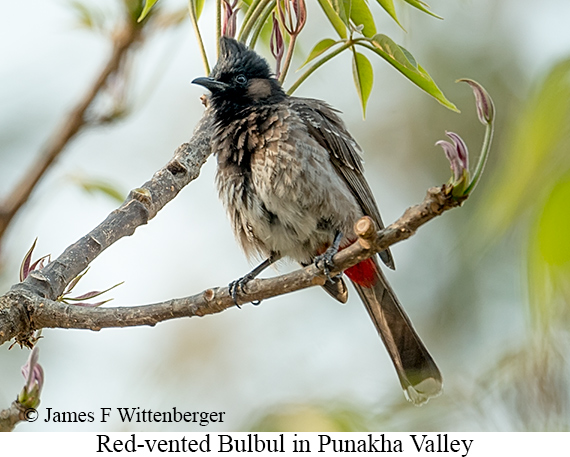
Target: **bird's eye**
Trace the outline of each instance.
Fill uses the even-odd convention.
[[[242,74],[240,74],[235,77],[235,82],[241,85],[243,85],[247,83],[247,78]]]

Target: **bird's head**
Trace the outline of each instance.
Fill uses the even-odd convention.
[[[209,77],[202,77],[194,79],[192,83],[201,85],[211,92],[211,102],[215,108],[237,112],[251,106],[274,103],[282,100],[285,96],[280,84],[273,75],[266,60],[250,49],[232,38],[222,37],[220,41],[220,57]]]

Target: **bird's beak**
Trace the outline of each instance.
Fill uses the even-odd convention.
[[[200,85],[208,89],[213,93],[227,88],[228,84],[214,79],[209,77],[200,77],[193,80],[192,83]]]

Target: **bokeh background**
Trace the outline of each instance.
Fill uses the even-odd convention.
[[[17,431],[266,431],[405,430],[493,431],[568,430],[570,426],[568,302],[570,297],[570,29],[568,0],[462,0],[451,2],[432,0],[429,6],[446,19],[438,20],[402,4],[398,5],[405,33],[371,0],[378,28],[410,51],[463,113],[452,113],[411,84],[384,61],[372,57],[376,79],[364,121],[354,85],[349,54],[329,62],[304,83],[296,94],[324,99],[342,111],[346,123],[365,151],[367,176],[387,223],[397,219],[407,207],[422,200],[427,188],[447,181],[451,172],[442,151],[433,144],[451,130],[463,135],[475,160],[484,130],[477,120],[470,88],[453,82],[464,76],[481,82],[493,96],[497,111],[496,137],[488,167],[479,187],[465,205],[424,226],[414,238],[393,247],[398,270],[386,273],[446,378],[444,394],[420,409],[406,402],[385,350],[354,291],[347,305],[340,305],[318,288],[267,300],[257,307],[247,305],[212,316],[165,322],[153,328],[112,329],[99,331],[45,330],[39,345],[46,378],[38,422],[18,425]],[[119,204],[103,192],[86,192],[89,183],[104,181],[124,195],[150,178],[190,136],[203,111],[199,98],[203,91],[189,82],[204,72],[189,21],[154,35],[132,58],[126,95],[131,113],[119,122],[85,131],[71,143],[42,181],[3,239],[1,252],[0,291],[18,281],[19,263],[37,236],[36,254],[55,256],[105,218]],[[106,37],[81,28],[71,1],[3,2],[0,18],[0,195],[5,195],[24,175],[65,115],[87,89],[111,50]],[[235,243],[214,187],[215,158],[209,159],[200,176],[148,224],[101,255],[77,288],[78,293],[126,282],[112,291],[113,305],[139,305],[189,295],[210,287],[226,284],[252,268]],[[224,424],[122,424],[116,414],[108,423],[45,423],[46,407],[58,411],[98,411],[103,407],[134,407],[163,411],[175,407],[187,411],[226,411]],[[24,385],[19,371],[29,352],[5,343],[0,349],[0,408],[7,407]],[[315,2],[309,0],[309,26],[301,33],[296,69],[317,40],[336,36]],[[213,2],[207,0],[201,21],[209,54],[214,59]],[[112,21],[122,2],[83,0]],[[186,6],[183,0],[162,0],[164,9],[176,11]],[[281,263],[279,272],[295,267]]]

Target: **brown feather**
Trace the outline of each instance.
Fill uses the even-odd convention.
[[[291,107],[305,123],[311,136],[330,153],[331,161],[337,171],[343,178],[361,207],[364,214],[370,216],[376,224],[378,229],[385,228],[377,205],[370,187],[365,179],[360,147],[348,131],[344,123],[336,113],[338,112],[325,102],[315,99],[290,97],[289,102]],[[379,254],[383,261],[389,268],[395,269],[394,260],[389,249]]]

